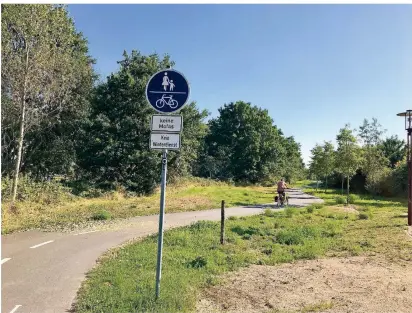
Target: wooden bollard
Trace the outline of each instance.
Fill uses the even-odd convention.
[[[225,219],[225,202],[226,201],[222,200],[221,205],[221,227],[220,242],[223,246],[224,243],[224,239]]]

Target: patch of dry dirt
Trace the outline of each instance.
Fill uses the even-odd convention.
[[[197,304],[197,313],[219,313],[298,312],[359,313],[412,313],[412,263],[390,264],[385,261],[363,257],[353,257],[342,259],[336,258],[304,261],[276,266],[261,266],[255,265],[227,275],[223,285],[212,287],[204,291],[203,297]]]
[[[345,212],[359,214],[359,212],[356,208],[355,206],[351,205],[347,206],[334,206],[328,207],[334,209],[338,211],[343,211]]]
[[[406,230],[407,234],[411,237],[412,240],[412,226],[408,226],[408,229]]]

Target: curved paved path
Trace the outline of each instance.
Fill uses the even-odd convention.
[[[2,236],[2,255],[1,263],[2,285],[2,297],[1,312],[8,313],[60,313],[69,312],[78,290],[86,274],[94,265],[99,256],[109,249],[119,245],[130,239],[142,237],[157,232],[158,224],[158,215],[132,218],[119,223],[119,227],[91,232],[63,233],[48,233],[37,231],[31,231]],[[166,214],[165,221],[165,229],[187,225],[200,220],[220,220],[220,209],[200,211]],[[296,206],[305,206],[312,203],[322,201],[306,194],[299,190],[293,189],[288,191],[289,197],[289,205]],[[226,216],[244,216],[262,213],[262,209],[275,206],[268,204],[254,206],[230,208],[226,209]]]

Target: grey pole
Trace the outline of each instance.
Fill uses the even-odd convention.
[[[163,150],[162,161],[161,185],[160,209],[159,220],[158,248],[157,258],[156,281],[156,299],[159,299],[160,289],[161,272],[162,262],[163,238],[163,229],[164,219],[165,203],[166,187],[167,165],[167,150]]]

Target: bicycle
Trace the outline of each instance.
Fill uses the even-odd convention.
[[[173,97],[172,95],[168,96],[167,96],[163,94],[162,97],[163,98],[158,99],[155,104],[158,109],[162,108],[166,105],[167,105],[171,108],[174,109],[178,107],[178,102],[171,97]]]
[[[275,201],[277,205],[277,207],[282,207],[286,202],[286,206],[288,206],[288,196],[286,192],[282,193],[284,194],[278,193],[277,197],[276,195],[275,197]]]

